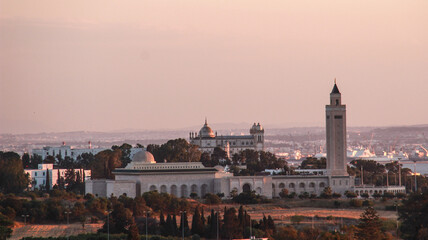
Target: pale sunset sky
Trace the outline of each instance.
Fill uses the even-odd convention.
[[[46,1],[0,0],[0,133],[23,133],[77,131],[109,131],[121,129],[176,129],[203,124],[205,116],[212,123],[260,122],[266,127],[324,126],[325,105],[328,101],[335,77],[347,108],[347,126],[379,126],[428,124],[428,1],[424,0],[334,0],[255,1],[251,0],[188,0],[118,1],[94,0]]]

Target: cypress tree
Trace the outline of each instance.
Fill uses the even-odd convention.
[[[175,236],[178,234],[177,223],[176,216],[177,215],[173,214],[172,223],[172,228],[174,237]]]
[[[192,219],[192,228],[191,230],[192,234],[197,234],[200,236],[202,236],[204,232],[204,225],[202,221],[201,216],[199,212],[199,208],[197,207],[196,206]]]
[[[49,181],[50,183],[49,169],[46,169],[46,177],[45,186],[46,192],[49,192],[50,190],[50,186]]]

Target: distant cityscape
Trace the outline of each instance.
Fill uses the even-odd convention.
[[[89,148],[89,141],[92,149],[103,148],[109,148],[113,145],[119,145],[126,143],[133,145],[139,144],[143,145],[164,143],[170,139],[181,138],[188,140],[188,130],[160,130],[158,131],[114,132],[73,132],[29,134],[0,134],[0,150],[5,151],[13,151],[20,154],[27,153],[32,153],[33,149],[41,149],[45,147],[58,147],[64,144],[73,148]],[[427,160],[428,137],[428,125],[420,125],[416,126],[378,127],[348,127],[348,158],[364,158],[377,159],[381,161],[396,160]],[[265,128],[264,138],[265,150],[273,153],[287,160],[297,160],[308,157],[319,157],[325,154],[325,128],[320,127],[292,128],[273,129]],[[219,135],[246,135],[252,124],[248,124],[248,129],[216,129]]]

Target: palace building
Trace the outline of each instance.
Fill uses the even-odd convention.
[[[191,144],[199,146],[200,150],[203,152],[213,153],[215,147],[219,147],[227,152],[228,156],[232,156],[234,154],[247,149],[258,151],[264,150],[264,129],[260,123],[256,124],[255,122],[249,131],[250,135],[229,135],[225,136],[221,135],[220,136],[215,133],[208,124],[205,118],[205,123],[198,133],[194,132],[189,132],[189,139]]]

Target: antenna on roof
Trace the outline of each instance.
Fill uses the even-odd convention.
[[[334,84],[336,84],[336,78],[334,78]]]

